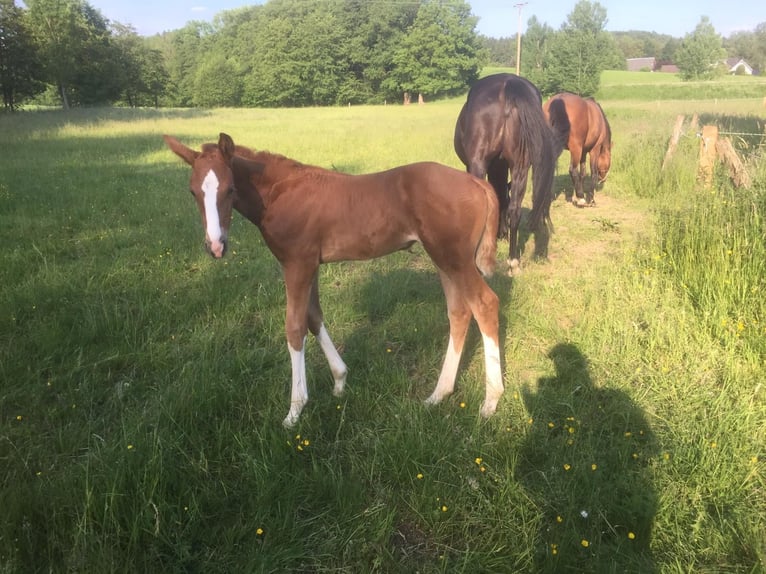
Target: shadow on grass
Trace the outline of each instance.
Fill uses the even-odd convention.
[[[527,490],[541,514],[535,560],[536,572],[584,571],[593,572],[657,572],[650,549],[653,518],[657,508],[657,496],[651,480],[651,467],[657,453],[656,441],[642,410],[622,391],[601,387],[592,380],[587,359],[575,345],[561,343],[548,353],[556,368],[556,376],[538,379],[536,391],[527,387],[522,393],[530,419],[530,431],[520,449],[516,478]]]

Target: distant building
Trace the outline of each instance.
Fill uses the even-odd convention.
[[[733,75],[737,74],[748,75],[753,75],[753,69],[747,62],[740,58],[734,57],[728,59],[724,61],[726,66],[729,73]]]
[[[654,71],[656,67],[656,57],[643,57],[641,58],[629,58],[626,60],[627,66],[627,71]]]
[[[679,71],[679,67],[674,64],[662,64],[659,69],[659,72],[664,73],[678,73]]]

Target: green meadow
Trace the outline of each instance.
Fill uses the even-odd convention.
[[[336,399],[326,359],[313,339],[307,345],[308,403],[295,430],[280,425],[289,405],[290,363],[284,335],[284,290],[280,269],[253,225],[235,215],[227,258],[215,262],[203,250],[204,230],[188,189],[189,169],[163,145],[163,133],[196,147],[228,132],[235,142],[337,170],[362,174],[424,159],[461,167],[452,147],[452,132],[463,98],[421,105],[290,109],[24,111],[0,116],[0,386],[0,573],[217,572],[473,572],[763,573],[766,556],[766,189],[764,81],[756,78],[731,80],[717,98],[680,83],[642,85],[647,75],[604,76],[599,99],[611,123],[614,142],[612,171],[593,208],[577,209],[563,200],[570,183],[566,150],[559,160],[547,261],[532,259],[533,239],[526,239],[520,275],[505,274],[508,243],[499,241],[498,272],[489,282],[501,300],[501,339],[505,392],[496,415],[486,421],[478,415],[485,387],[479,330],[472,325],[453,397],[432,408],[422,404],[435,385],[447,345],[448,324],[438,276],[420,246],[379,260],[326,265],[319,276],[327,327],[349,368],[346,395]],[[753,179],[751,188],[734,188],[722,166],[708,189],[695,179],[699,142],[691,115],[740,135],[731,137]],[[675,117],[688,115],[678,150],[660,170]]]

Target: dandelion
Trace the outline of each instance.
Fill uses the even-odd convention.
[[[715,448],[717,447],[717,443],[714,441],[712,442],[711,442],[710,446],[711,448]]]
[[[480,465],[480,470],[483,474],[486,470],[486,467],[482,465],[481,467]]]
[[[21,421],[23,420],[23,416],[21,415],[17,415],[16,418],[17,421]]]
[[[309,446],[310,445],[310,441],[308,439],[304,439],[303,441],[303,445],[305,446]]]
[[[755,455],[750,458],[750,462],[753,464],[757,464],[759,460],[759,457],[756,455]]]
[[[258,536],[262,536],[264,534],[264,530],[260,527],[256,529],[256,535]]]
[[[569,428],[568,426],[568,431],[570,434],[574,434],[575,432],[575,428],[570,426]]]
[[[563,467],[565,471],[569,471],[571,469],[571,465],[567,463],[566,462],[563,466]]]
[[[560,524],[563,523],[563,517],[559,515],[557,515],[556,520],[556,522]]]
[[[478,457],[475,459],[475,463],[478,465],[481,465],[483,461],[484,460],[480,457]]]
[[[628,532],[627,536],[630,540],[634,540],[636,536],[631,530],[630,532]]]
[[[443,513],[448,511],[448,509],[447,505],[442,505],[441,508],[441,510]]]
[[[669,460],[670,458],[670,453],[666,452],[664,453],[663,454],[663,459],[665,460]]]
[[[556,555],[558,553],[558,549],[557,544],[551,544],[551,553],[552,555]]]
[[[634,453],[636,452],[632,453],[632,455],[631,455],[634,460],[637,460],[639,457],[638,453]]]
[[[597,469],[597,464],[594,463],[591,465],[591,469],[592,471],[596,471]]]
[[[418,473],[416,476],[416,477],[418,480],[422,480],[424,477],[423,473]]]
[[[624,434],[624,435],[626,438],[630,438],[632,435],[633,434],[629,431],[626,431]]]
[[[527,422],[529,423],[527,424],[531,424],[529,425],[533,424],[533,418],[529,418]]]
[[[460,402],[459,405],[460,408],[464,408],[466,407],[466,403],[464,402]]]
[[[134,449],[134,445],[130,444],[128,444],[127,447],[128,450],[132,450]]]
[[[551,421],[551,422],[548,423],[548,427],[552,429],[553,428],[555,427],[555,423]]]
[[[589,546],[589,541],[586,539],[582,539],[581,542],[581,546],[585,548],[588,548]]]

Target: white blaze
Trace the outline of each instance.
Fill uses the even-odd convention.
[[[206,232],[210,241],[216,243],[221,241],[222,235],[219,216],[217,206],[217,197],[219,182],[214,172],[211,169],[206,176],[202,184],[203,198],[206,221]]]

